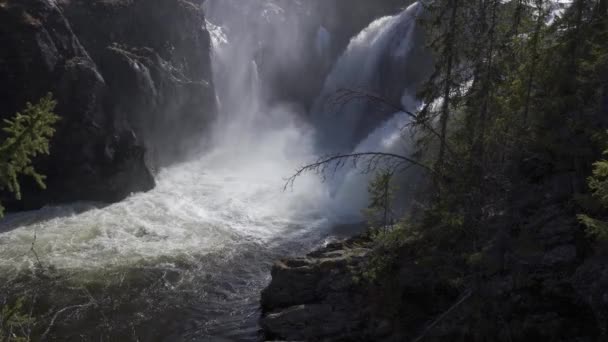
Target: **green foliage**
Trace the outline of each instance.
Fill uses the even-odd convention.
[[[429,165],[434,165],[433,184],[428,190],[430,195],[407,229],[399,224],[395,229],[378,229],[374,238],[376,250],[361,278],[374,280],[389,271],[403,248],[417,248],[420,260],[429,260],[434,267],[446,265],[446,275],[453,269],[477,268],[485,264],[483,246],[496,235],[494,222],[510,222],[515,211],[520,189],[525,189],[532,182],[542,183],[545,177],[550,178],[553,169],[576,170],[576,177],[584,179],[592,162],[597,159],[597,143],[594,138],[607,129],[600,104],[608,92],[608,17],[596,12],[598,0],[577,0],[558,17],[551,21],[547,20],[553,12],[548,0],[518,1],[483,0],[475,2],[459,0],[441,0],[426,4],[429,15],[421,19],[435,62],[434,72],[423,86],[418,95],[426,105],[416,113],[414,124],[420,157]],[[387,191],[390,177],[381,173],[369,184],[370,206],[366,212],[372,227],[387,227],[394,218],[387,219],[393,192]],[[608,161],[601,161],[594,164],[589,184],[594,200],[608,209]],[[578,218],[587,228],[587,234],[598,239],[608,239],[608,223],[591,215],[582,215]],[[538,156],[539,160],[548,160],[552,165],[528,173],[522,165],[524,160]],[[414,236],[417,240],[414,247],[406,242]]]
[[[608,241],[608,222],[592,218],[589,216],[582,214],[578,215],[579,222],[585,226],[587,235],[592,238],[601,241]]]
[[[391,229],[376,230],[372,235],[373,244],[375,248],[370,257],[367,264],[356,277],[356,279],[361,279],[369,282],[373,282],[379,279],[382,275],[386,274],[394,263],[398,252],[406,243],[416,240],[421,236],[412,229],[412,226],[404,222],[400,222]]]
[[[601,160],[595,163],[594,162],[593,174],[588,180],[588,184],[593,194],[600,202],[600,203],[606,207],[608,207],[608,160]],[[604,153],[608,154],[608,150]]]
[[[20,297],[12,304],[5,304],[0,310],[0,341],[21,342],[25,342],[30,341],[29,335],[30,336],[32,325],[34,324],[34,320],[28,312],[25,306],[25,297]]]
[[[593,163],[593,172],[592,176],[588,178],[588,184],[593,196],[603,208],[608,209],[608,160],[601,160]],[[598,219],[593,218],[582,213],[578,218],[582,225],[586,226],[586,233],[592,238],[603,241],[608,241],[608,222]],[[603,153],[608,155],[608,150]]]
[[[368,186],[368,193],[370,202],[368,208],[364,209],[364,214],[367,218],[368,222],[373,229],[382,229],[387,230],[394,223],[394,213],[392,209],[392,202],[394,201],[396,188],[392,185],[393,173],[389,171],[385,170],[377,173]]]
[[[13,118],[4,120],[4,126],[2,130],[6,137],[0,146],[0,189],[9,191],[14,194],[15,198],[21,199],[21,190],[19,182],[19,176],[28,176],[33,178],[41,188],[45,188],[44,176],[38,173],[33,166],[33,159],[40,155],[49,154],[49,142],[55,132],[54,126],[60,118],[53,113],[56,103],[50,93],[35,104],[27,103],[23,113],[17,113]],[[0,216],[3,210],[0,204]]]
[[[421,255],[425,253],[424,248],[428,245],[427,242],[434,237],[429,235],[429,230],[423,225],[404,219],[392,225],[390,229],[377,230],[373,231],[370,235],[374,249],[366,265],[361,274],[361,278],[370,281],[378,280],[381,276],[386,275],[390,272],[400,252],[405,249],[412,253]]]
[[[598,0],[578,0],[551,23],[547,19],[551,11],[551,2],[544,0],[535,0],[530,2],[489,0],[470,2],[459,0],[440,0],[427,5],[431,14],[423,20],[436,62],[435,71],[418,95],[428,104],[418,113],[417,122],[422,150],[428,150],[429,144],[445,145],[447,152],[438,155],[435,195],[428,211],[427,224],[452,228],[463,228],[471,231],[482,226],[484,221],[504,210],[510,191],[523,177],[513,172],[518,162],[528,155],[542,154],[551,156],[561,167],[575,169],[581,178],[595,154],[595,144],[592,138],[602,127],[600,104],[606,91],[608,76],[608,20],[604,14],[597,13]],[[440,127],[443,122],[448,122],[447,129],[438,135],[428,129],[429,123],[438,123]],[[456,13],[456,20],[451,20],[451,13]],[[596,165],[597,170],[608,166]]]

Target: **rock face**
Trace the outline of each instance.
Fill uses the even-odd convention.
[[[108,85],[110,92],[109,115],[113,117],[117,125],[133,128],[148,150],[155,166],[170,163],[181,157],[214,117],[215,109],[215,94],[213,90],[210,49],[210,37],[206,29],[204,14],[201,7],[194,2],[183,0],[96,1],[82,0],[71,0],[62,6],[74,31],[97,64]]]
[[[48,190],[42,192],[32,184],[24,184],[23,202],[7,202],[10,209],[36,208],[46,204],[78,200],[117,201],[134,192],[150,190],[154,185],[152,169],[171,162],[182,156],[192,142],[199,138],[206,124],[215,115],[215,98],[211,77],[209,35],[205,28],[203,12],[198,4],[180,0],[128,1],[103,1],[1,0],[0,5],[0,117],[6,118],[23,108],[27,101],[34,102],[50,91],[58,102],[56,113],[62,118],[51,146],[51,156],[37,161],[37,169],[47,176]]]
[[[357,283],[355,275],[361,263],[371,250],[364,245],[360,246],[354,241],[333,244],[303,258],[284,260],[276,263],[272,270],[272,283],[262,292],[262,305],[264,313],[261,324],[268,338],[295,340],[321,340],[325,338],[344,339],[363,333],[366,323],[364,310],[359,310],[365,306],[363,288]]]

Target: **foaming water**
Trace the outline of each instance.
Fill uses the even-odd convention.
[[[345,153],[353,150],[377,128],[382,129],[381,124],[392,117],[395,109],[381,105],[376,101],[361,97],[345,100],[335,97],[336,93],[346,89],[359,90],[378,96],[392,103],[404,102],[403,107],[410,109],[414,104],[412,99],[428,60],[424,55],[424,47],[415,43],[422,36],[416,21],[424,8],[418,3],[414,3],[400,14],[384,17],[376,20],[351,40],[346,50],[339,59],[326,79],[323,90],[315,103],[312,114],[317,136],[317,145],[320,150],[331,153]]]
[[[294,234],[298,231],[290,231],[290,227],[319,227],[328,223],[316,200],[321,193],[283,191],[284,180],[276,175],[277,167],[271,163],[261,162],[257,164],[235,160],[230,163],[226,162],[227,155],[219,153],[163,170],[158,177],[158,187],[147,193],[135,194],[121,203],[77,213],[77,207],[49,208],[36,212],[14,215],[2,223],[0,230],[8,231],[0,236],[0,268],[29,267],[33,261],[32,254],[28,252],[35,236],[35,250],[42,261],[57,268],[93,268],[124,265],[155,257],[182,254],[206,254],[245,241],[268,243],[278,236]],[[45,221],[48,216],[59,216]],[[41,222],[27,224],[37,219]]]
[[[364,96],[355,96],[351,99],[334,98],[340,91],[353,90],[379,97],[412,113],[419,104],[414,95],[422,77],[426,76],[429,58],[423,44],[417,44],[422,35],[416,21],[423,13],[423,6],[416,2],[397,15],[379,18],[354,37],[327,77],[321,94],[316,101],[312,114],[315,127],[317,149],[322,153],[337,154],[380,152],[397,154],[406,156],[410,154],[415,143],[404,130],[412,119],[403,112],[395,112],[394,106],[387,106]],[[358,162],[362,169],[352,168],[340,169],[329,185],[330,193],[335,202],[341,206],[334,211],[343,213],[342,220],[355,222],[362,220],[361,209],[367,205],[368,184],[373,175],[367,168],[365,160]],[[407,172],[399,193],[405,197],[397,200],[402,203],[413,191],[417,178],[417,172]],[[376,164],[376,169],[395,169],[395,163],[386,161]]]
[[[67,339],[81,336],[92,339],[103,335],[115,340],[203,340],[223,338],[241,340],[256,340],[259,293],[268,281],[272,262],[281,257],[307,251],[323,242],[332,223],[319,199],[326,195],[308,189],[320,189],[314,177],[302,179],[305,191],[283,191],[284,180],[276,174],[293,166],[267,161],[254,162],[250,160],[229,158],[231,152],[219,149],[196,160],[162,170],[155,189],[147,193],[133,195],[121,203],[98,208],[88,204],[49,208],[34,212],[11,215],[0,225],[0,296],[36,298],[38,314],[44,316],[75,304],[94,303],[58,319],[52,333]]]
[[[285,11],[268,1],[261,1],[263,18],[269,22],[260,33],[248,25],[239,25],[241,18],[234,15],[226,0],[208,0],[213,47],[213,64],[220,114],[208,137],[212,147],[191,161],[161,170],[157,177],[157,187],[148,193],[134,194],[122,202],[106,206],[88,203],[46,208],[38,211],[11,215],[0,223],[0,301],[6,298],[25,298],[33,303],[33,313],[47,324],[62,308],[71,308],[56,319],[50,337],[63,340],[84,339],[167,341],[186,340],[256,340],[259,311],[259,292],[269,281],[271,263],[281,257],[303,253],[323,243],[336,223],[360,219],[358,214],[366,201],[366,177],[344,169],[340,178],[329,179],[329,187],[313,174],[300,177],[294,187],[284,191],[285,181],[299,166],[317,159],[319,131],[332,132],[335,146],[342,145],[344,134],[355,130],[367,107],[355,103],[349,106],[350,114],[335,117],[317,116],[313,125],[305,121],[306,114],[288,104],[269,102],[269,89],[260,78],[257,61],[264,45],[264,62],[270,65],[282,57],[297,57],[290,21],[281,19]],[[413,6],[400,15],[379,20],[355,38],[328,78],[325,94],[350,83],[348,74],[364,77],[355,83],[361,87],[376,85],[374,75],[382,68],[384,57],[407,58],[417,10]],[[369,127],[358,141],[348,141],[354,151],[396,151],[401,147],[398,133],[407,118],[397,113]],[[319,53],[326,49],[332,37],[320,30]],[[259,41],[270,31],[271,44]],[[409,84],[396,84],[401,95]],[[230,27],[214,27],[213,23],[232,23]],[[406,95],[403,106],[413,103]]]

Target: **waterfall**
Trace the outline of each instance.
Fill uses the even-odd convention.
[[[269,85],[267,71],[274,66],[287,67],[292,63],[307,65],[300,58],[317,58],[319,63],[331,64],[332,33],[317,23],[309,12],[302,19],[295,15],[305,3],[301,1],[239,0],[206,0],[205,7],[213,48],[212,60],[220,114],[205,139],[207,148],[190,161],[160,170],[155,189],[147,193],[134,194],[124,201],[110,205],[74,204],[11,215],[0,224],[0,284],[15,284],[14,289],[31,287],[27,275],[37,272],[37,259],[52,270],[53,282],[36,294],[68,306],[82,302],[82,288],[93,289],[96,303],[89,309],[106,313],[119,337],[131,336],[131,326],[122,331],[124,321],[138,321],[139,333],[149,331],[149,339],[179,340],[195,338],[241,340],[255,340],[260,290],[265,286],[272,261],[290,253],[302,253],[324,242],[335,224],[361,219],[359,212],[366,204],[367,175],[344,169],[341,175],[324,183],[314,173],[298,178],[293,190],[283,191],[285,181],[299,166],[313,161],[328,151],[404,151],[399,129],[409,120],[403,113],[380,113],[378,119],[370,120],[373,104],[360,101],[346,104],[335,116],[324,105],[323,100],[342,87],[358,87],[400,102],[407,108],[416,105],[412,95],[422,70],[418,45],[420,35],[414,21],[421,8],[415,4],[399,15],[379,19],[354,38],[327,78],[323,92],[310,115],[300,107],[278,101],[274,86]],[[75,333],[98,334],[86,325]],[[277,4],[294,6],[295,10],[287,11]],[[304,32],[309,32],[311,41],[305,42]],[[81,319],[66,315],[63,319]]]
[[[414,142],[402,131],[410,120],[409,116],[402,112],[395,113],[391,107],[363,98],[346,101],[335,97],[340,90],[350,89],[368,93],[378,96],[411,112],[415,111],[418,104],[415,98],[415,91],[423,79],[430,71],[430,58],[421,42],[423,36],[416,19],[422,14],[423,7],[418,3],[414,3],[398,15],[381,18],[375,21],[353,38],[327,78],[322,93],[316,101],[312,114],[313,122],[316,129],[317,150],[321,153],[332,154],[362,153],[369,152],[389,152],[408,156]],[[340,204],[334,209],[341,213],[342,220],[361,221],[361,209],[367,205],[367,185],[373,175],[364,173],[356,169],[342,169],[330,183],[330,192],[335,202]],[[406,198],[415,182],[410,182],[418,175],[414,172],[410,172],[407,177],[411,178],[407,189],[400,189],[400,193]]]
[[[379,96],[393,103],[401,104],[405,109],[412,110],[415,104],[412,100],[417,87],[429,68],[429,60],[421,43],[422,33],[416,22],[423,8],[415,2],[400,14],[378,19],[352,39],[346,50],[337,62],[326,80],[322,93],[316,101],[312,113],[314,125],[317,131],[317,145],[322,152],[337,153],[344,153],[353,149],[384,121],[393,116],[394,110],[365,99],[359,99],[343,102],[335,97],[337,92],[344,89],[362,90]]]

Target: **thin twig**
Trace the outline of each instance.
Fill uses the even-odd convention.
[[[35,250],[35,245],[37,238],[37,233],[38,232],[34,231],[34,238],[31,245],[30,252],[32,252],[37,260],[38,266],[41,270],[43,267],[43,266],[36,251]]]
[[[422,341],[431,330],[434,327],[446,317],[460,305],[470,298],[473,292],[472,290],[468,290],[467,293],[446,311],[442,314],[429,325],[428,325],[420,336],[411,342],[418,342]]]
[[[306,172],[316,172],[326,177],[326,173],[329,167],[333,165],[332,172],[334,173],[339,169],[345,166],[348,161],[352,162],[353,167],[357,167],[361,159],[366,158],[365,167],[362,173],[369,173],[378,168],[382,162],[392,161],[391,165],[394,170],[404,164],[415,165],[429,172],[434,176],[437,176],[436,172],[430,167],[409,157],[393,153],[375,152],[362,152],[364,153],[341,154],[323,157],[313,163],[301,167],[290,177],[286,179],[284,190],[292,186],[296,179]]]
[[[40,339],[40,341],[44,341],[47,337],[53,327],[54,326],[57,319],[61,314],[69,310],[76,309],[85,308],[91,306],[95,305],[94,304],[93,302],[89,302],[89,303],[77,305],[69,306],[62,309],[56,312],[53,317],[49,325],[45,331],[42,335]]]
[[[385,98],[379,95],[360,89],[343,88],[337,91],[332,98],[334,103],[341,104],[347,103],[353,100],[360,99],[365,99],[383,105],[396,112],[403,112],[414,120],[414,124],[421,125],[432,134],[441,139],[441,134],[434,129],[431,124],[422,119],[416,114],[406,109],[401,105],[393,103]],[[446,146],[451,154],[452,152],[450,147]]]
[[[27,341],[31,341],[32,324],[33,320],[33,313],[34,309],[37,299],[37,291],[32,298],[32,303],[30,309],[28,318],[27,335]]]

